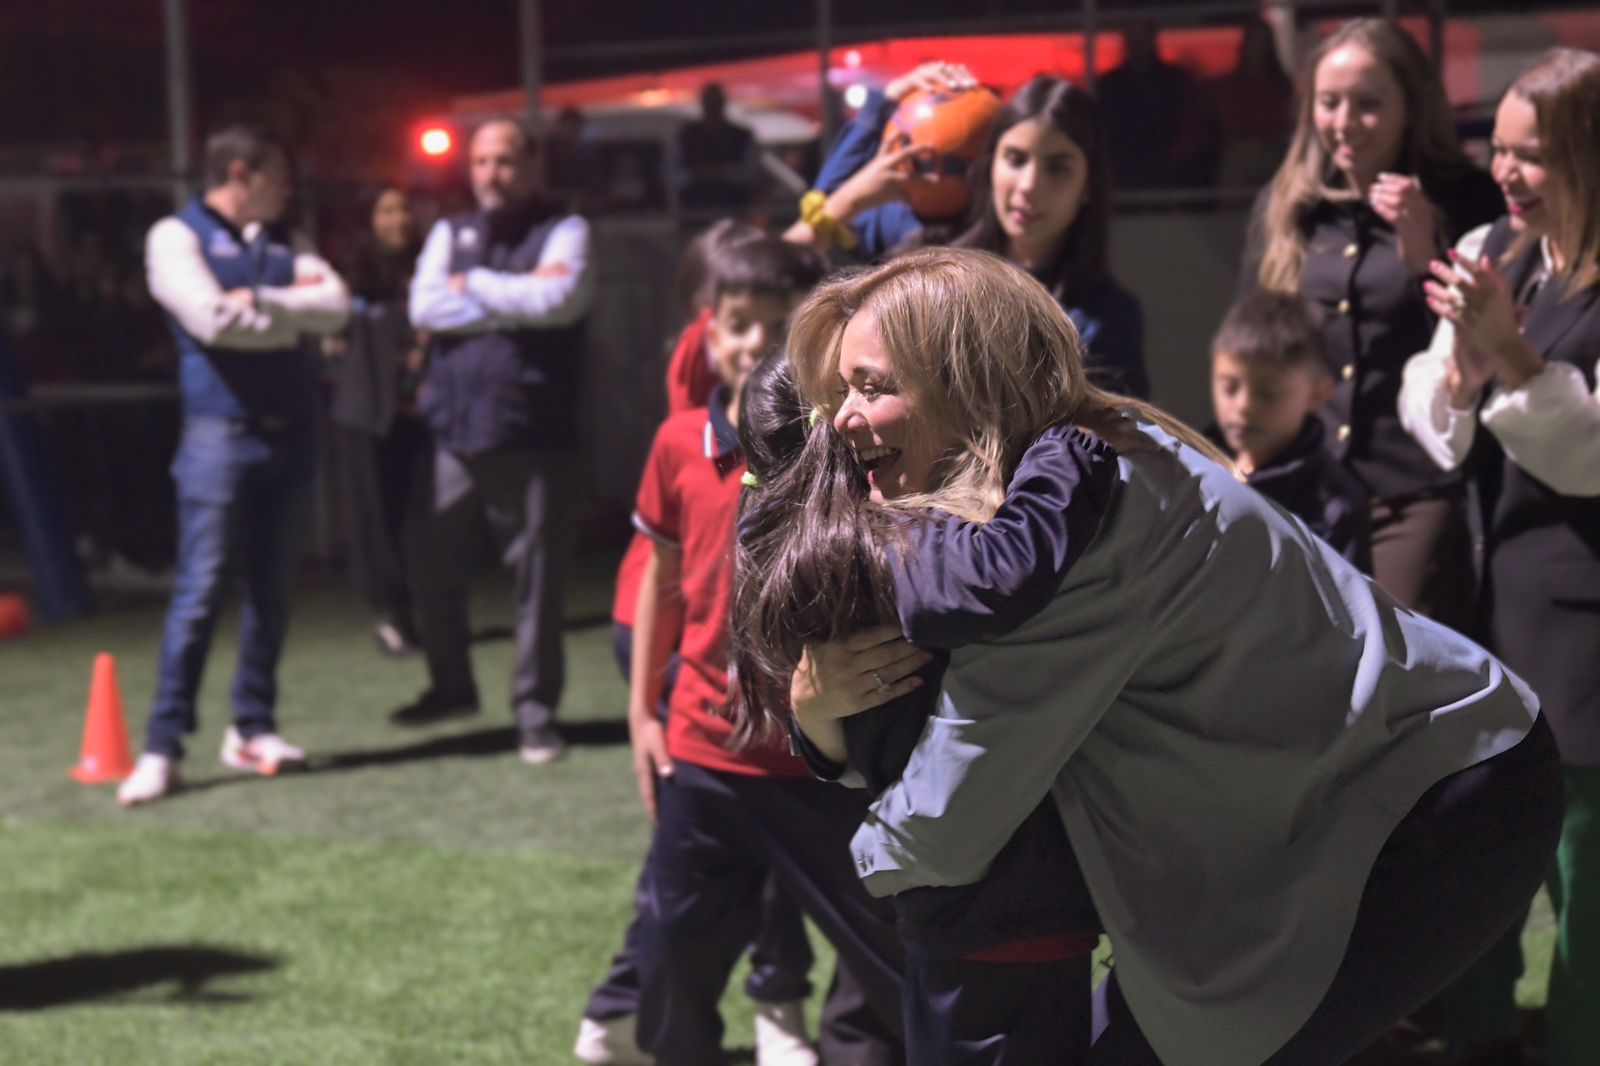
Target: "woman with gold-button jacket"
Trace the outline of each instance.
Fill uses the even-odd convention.
[[[1279,172],[1258,199],[1241,277],[1241,292],[1261,288],[1301,294],[1319,306],[1337,387],[1323,412],[1329,447],[1372,493],[1372,554],[1375,579],[1403,604],[1459,629],[1470,624],[1474,593],[1471,536],[1467,520],[1466,474],[1441,471],[1400,424],[1397,403],[1405,361],[1426,345],[1437,322],[1422,291],[1429,263],[1465,232],[1498,216],[1504,207],[1491,177],[1471,165],[1458,146],[1443,86],[1417,43],[1391,21],[1364,19],[1344,23],[1310,54],[1294,138]]]

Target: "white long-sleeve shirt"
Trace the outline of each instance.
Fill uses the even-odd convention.
[[[1444,470],[1460,466],[1470,452],[1479,422],[1492,433],[1515,464],[1559,493],[1575,496],[1600,496],[1600,384],[1591,392],[1581,370],[1566,362],[1550,362],[1518,388],[1495,382],[1481,411],[1452,408],[1448,380],[1455,341],[1455,325],[1442,319],[1427,349],[1407,361],[1399,401],[1400,421],[1433,460]],[[1490,227],[1486,225],[1465,234],[1455,246],[1463,256],[1477,260]],[[1595,351],[1596,375],[1600,379],[1600,351]]]
[[[422,249],[411,285],[409,307],[413,326],[442,333],[472,333],[524,328],[557,327],[574,324],[588,311],[594,296],[593,272],[589,263],[589,225],[582,217],[574,215],[562,219],[552,229],[542,249],[537,268],[565,268],[545,275],[503,272],[480,267],[467,271],[465,292],[456,292],[449,287],[453,232],[448,220],[440,220],[431,230]]]
[[[255,307],[246,307],[228,299],[206,262],[197,233],[174,216],[157,221],[146,236],[146,279],[151,294],[177,321],[180,326],[203,345],[240,350],[273,350],[293,345],[301,333],[328,334],[344,327],[350,311],[350,296],[343,279],[301,234],[293,238],[295,285],[258,287],[255,291]],[[252,225],[244,230],[245,240],[252,241],[258,229]]]

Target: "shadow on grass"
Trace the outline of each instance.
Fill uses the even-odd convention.
[[[434,758],[495,756],[515,751],[518,746],[518,731],[513,725],[433,738],[402,746],[332,754],[313,758],[307,772],[319,773],[406,763]],[[626,720],[597,720],[562,724],[559,731],[569,744],[576,747],[625,745],[630,742]]]
[[[189,945],[144,947],[104,953],[87,953],[0,968],[0,1011],[36,1010],[100,1000],[113,1000],[138,990],[171,982],[177,983],[171,997],[176,1003],[221,1005],[247,1002],[255,998],[247,994],[209,989],[208,983],[217,979],[272,970],[280,965],[278,958],[222,948]]]
[[[579,631],[611,625],[613,620],[609,612],[566,616],[563,620],[562,627],[564,631]],[[515,628],[510,625],[489,625],[473,630],[469,641],[474,645],[515,640]]]
[[[474,758],[498,756],[514,752],[518,749],[518,730],[510,725],[425,739],[414,743],[390,747],[312,755],[305,769],[294,773],[326,774],[366,768],[397,765],[438,758]],[[626,720],[586,721],[562,724],[559,729],[569,745],[576,747],[599,747],[628,745],[629,738]],[[225,786],[262,782],[267,779],[255,774],[238,774],[184,782],[184,792],[197,792]]]

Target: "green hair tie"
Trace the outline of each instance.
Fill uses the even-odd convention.
[[[748,488],[758,488],[761,483],[759,476],[752,472],[747,470],[741,477],[741,485]]]
[[[808,430],[813,429],[822,418],[823,414],[822,410],[818,407],[813,407],[808,415],[807,424]]]

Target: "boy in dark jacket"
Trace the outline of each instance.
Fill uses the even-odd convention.
[[[1315,311],[1309,303],[1296,295],[1259,291],[1233,305],[1212,343],[1212,385],[1216,424],[1212,435],[1229,451],[1250,486],[1292,514],[1364,572],[1371,572],[1369,497],[1363,485],[1323,446],[1324,426],[1315,413],[1327,401],[1334,385]]]

